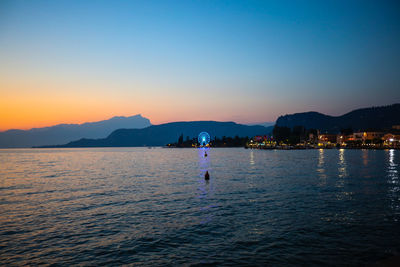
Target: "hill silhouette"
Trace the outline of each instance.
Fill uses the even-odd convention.
[[[0,132],[0,148],[12,148],[51,145],[66,143],[83,137],[90,138],[101,138],[105,137],[115,130],[122,128],[143,128],[151,125],[150,120],[139,115],[127,117],[119,116],[106,120],[94,122],[90,122],[81,124],[61,124],[49,127],[40,128],[36,128],[29,130],[9,130],[4,132]]]
[[[307,129],[320,129],[318,130],[334,133],[339,133],[341,129],[351,128],[356,131],[386,129],[390,128],[394,125],[400,125],[400,103],[387,106],[366,108],[354,110],[341,116],[331,116],[316,112],[309,112],[280,116],[275,124],[278,126],[292,128],[296,126],[303,126]]]
[[[81,139],[64,145],[50,146],[51,147],[107,147],[140,146],[163,146],[167,144],[176,142],[181,134],[183,134],[184,138],[195,138],[201,131],[206,131],[210,134],[211,138],[218,137],[220,138],[224,136],[231,137],[240,136],[240,137],[270,134],[272,130],[272,127],[252,126],[243,125],[232,122],[200,121],[195,121],[191,122],[176,122],[150,126],[142,129],[118,129],[111,133],[107,138],[101,139]]]

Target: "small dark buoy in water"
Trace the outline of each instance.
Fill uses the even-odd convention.
[[[206,152],[205,151],[204,157],[207,157],[208,156]]]
[[[205,180],[209,180],[210,179],[210,175],[209,175],[208,171],[206,171],[205,176]]]

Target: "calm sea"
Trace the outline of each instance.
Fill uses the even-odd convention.
[[[91,148],[87,149],[26,149],[0,150],[0,266],[49,264],[64,265],[116,265],[129,264],[141,266],[165,266],[214,264],[223,265],[361,265],[374,262],[400,253],[400,150],[316,150],[284,151],[248,150],[241,148],[216,148],[208,151],[208,157],[204,157],[204,151],[199,149],[131,148]],[[206,170],[210,173],[211,180],[207,183],[203,177]]]

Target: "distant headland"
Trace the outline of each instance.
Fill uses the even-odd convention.
[[[350,148],[375,149],[400,148],[400,104],[395,104],[387,106],[367,108],[355,110],[338,117],[329,116],[315,112],[298,113],[279,117],[273,130],[272,135],[266,136],[257,136],[252,138],[245,146],[251,148],[276,149],[294,149],[317,148]]]

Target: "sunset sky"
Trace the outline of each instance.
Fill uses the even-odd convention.
[[[357,108],[392,104],[400,102],[400,5],[398,1],[146,1],[13,1],[1,0],[0,5],[0,131],[12,128],[26,129],[64,123],[78,123],[107,119],[114,116],[141,114],[150,119],[153,124],[186,120],[205,120],[234,121],[242,123],[273,121],[280,115],[313,110],[332,115],[340,115]]]

